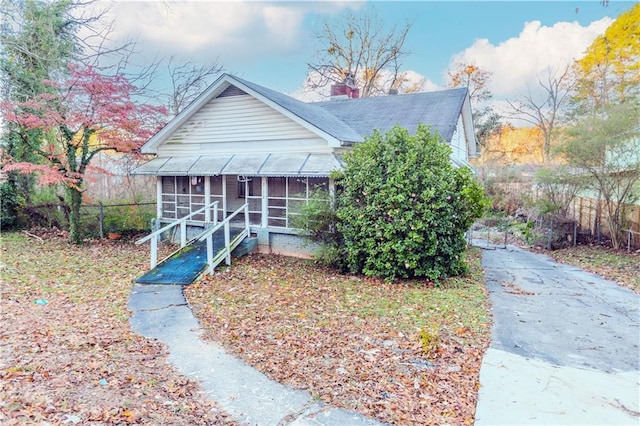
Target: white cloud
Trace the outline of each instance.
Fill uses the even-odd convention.
[[[223,62],[240,63],[275,55],[289,54],[303,49],[310,36],[309,31],[304,25],[304,17],[311,12],[328,14],[337,13],[346,8],[358,8],[362,3],[338,2],[292,2],[276,3],[260,1],[176,1],[172,0],[156,1],[123,1],[107,2],[102,0],[90,6],[95,10],[110,9],[107,19],[111,19],[116,24],[110,38],[116,42],[132,38],[137,39],[138,47],[150,57],[172,53],[191,58],[219,57]]]
[[[302,19],[305,14],[299,10],[278,6],[268,6],[263,9],[262,13],[267,30],[273,37],[288,45],[295,44],[300,35]]]
[[[482,69],[493,73],[489,87],[495,98],[513,98],[525,92],[527,85],[537,84],[538,78],[543,78],[548,72],[562,69],[573,61],[582,57],[585,51],[597,36],[603,34],[607,27],[614,21],[610,18],[606,17],[582,27],[578,22],[559,22],[550,27],[541,25],[539,21],[527,22],[518,37],[510,38],[496,45],[492,44],[486,39],[479,39],[470,47],[452,57],[450,64],[463,63],[474,63]]]

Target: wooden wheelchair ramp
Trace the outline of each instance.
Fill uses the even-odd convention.
[[[188,285],[194,282],[207,267],[207,245],[206,241],[200,241],[196,239],[160,263],[155,267],[134,281],[137,283],[142,284]],[[213,255],[215,257],[225,250],[225,246],[224,229],[222,228],[212,234],[213,240]],[[242,233],[244,229],[236,228],[230,228],[230,237],[233,242]]]

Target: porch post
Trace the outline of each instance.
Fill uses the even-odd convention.
[[[213,238],[212,234],[209,234],[206,239],[207,249],[207,261],[209,272],[209,274],[213,274],[214,270],[212,266],[213,262]]]
[[[209,176],[205,176],[203,177],[204,181],[204,189],[205,205],[209,205],[211,202],[211,191],[210,178]],[[206,210],[205,208],[205,221],[206,223],[211,222],[211,209],[207,208]]]
[[[157,218],[161,218],[163,213],[162,204],[162,177],[157,175],[156,180],[156,197],[157,201],[156,216]]]
[[[151,244],[150,265],[151,269],[155,268],[157,264],[158,239],[158,235],[154,234],[151,238]]]
[[[226,253],[225,261],[226,265],[231,265],[231,260],[230,239],[230,225],[228,220],[224,224],[224,237]]]
[[[335,207],[336,188],[334,179],[330,178],[329,179],[329,187],[330,205],[333,207],[331,208]]]
[[[225,219],[227,216],[227,175],[222,175],[222,219]]]
[[[261,194],[262,194],[261,201],[261,212],[262,210],[261,219],[261,228],[268,228],[268,177],[262,177],[262,181],[261,183],[262,187]]]
[[[181,248],[186,246],[187,238],[187,224],[186,220],[182,220],[180,223],[180,234]]]

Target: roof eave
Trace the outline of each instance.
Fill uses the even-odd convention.
[[[462,106],[461,114],[463,119],[463,125],[466,138],[467,142],[467,154],[468,158],[478,158],[479,156],[477,139],[476,138],[471,106],[469,94],[467,90]]]

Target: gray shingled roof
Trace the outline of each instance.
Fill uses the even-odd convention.
[[[346,142],[358,142],[363,140],[362,135],[355,131],[341,120],[330,112],[322,108],[319,108],[310,103],[306,103],[298,100],[279,92],[264,87],[243,79],[233,76],[233,78],[244,84],[251,89],[311,124],[339,140]]]
[[[408,129],[409,133],[414,133],[420,123],[430,125],[432,129],[437,131],[445,140],[450,141],[455,130],[467,92],[466,87],[434,92],[355,99],[335,100],[309,104],[323,109],[339,119],[348,125],[362,136],[368,135],[377,129],[384,133],[396,124]]]
[[[434,92],[355,99],[334,100],[322,102],[306,103],[281,93],[234,76],[233,78],[316,127],[344,142],[358,142],[377,129],[384,133],[397,124],[414,133],[420,123],[428,125],[439,133],[445,140],[450,141],[455,130],[467,92],[465,87]]]
[[[360,142],[377,129],[384,133],[395,125],[399,125],[414,133],[420,123],[430,126],[449,142],[455,130],[467,93],[467,88],[453,89],[435,92],[401,95],[393,95],[370,98],[335,100],[323,102],[308,103],[300,101],[284,94],[229,74],[223,74],[206,91],[144,145],[141,152],[154,152],[155,146],[165,140],[178,127],[206,102],[224,80],[231,84],[235,81],[287,111],[298,118],[341,142],[349,143]]]

